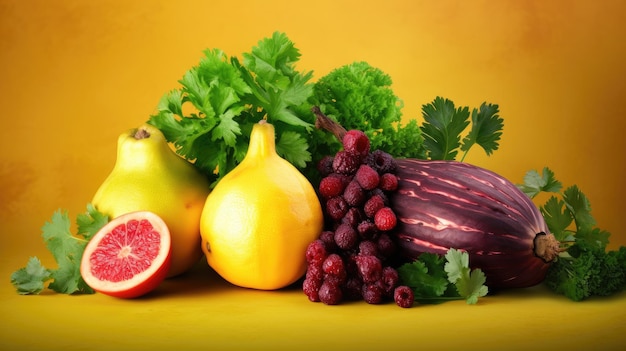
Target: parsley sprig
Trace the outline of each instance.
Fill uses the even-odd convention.
[[[56,269],[45,268],[38,257],[31,257],[28,261],[26,266],[15,271],[11,276],[11,282],[19,294],[39,294],[46,288],[62,294],[89,294],[95,292],[84,281],[80,273],[80,263],[86,244],[97,231],[109,221],[108,217],[96,210],[92,204],[88,204],[86,212],[78,215],[76,219],[77,229],[77,235],[72,235],[70,228],[71,223],[68,213],[60,210],[55,211],[50,220],[42,226],[42,236],[47,247],[58,265]]]
[[[557,293],[564,295],[574,301],[580,301],[595,296],[607,296],[626,289],[626,247],[621,247],[617,250],[607,250],[610,233],[597,227],[597,223],[591,212],[590,202],[578,186],[573,185],[563,189],[562,183],[556,179],[553,171],[545,166],[541,173],[535,170],[528,171],[524,177],[524,183],[517,186],[532,199],[542,192],[552,194],[543,206],[539,207],[549,229],[562,244],[563,251],[551,265],[544,281],[547,287]]]
[[[271,37],[263,39],[248,53],[242,54],[243,62],[236,56],[230,56],[220,49],[206,50],[199,64],[188,70],[179,81],[181,87],[164,95],[158,105],[158,112],[149,118],[148,122],[160,129],[168,140],[174,144],[176,151],[190,161],[208,176],[213,185],[239,163],[246,154],[252,126],[263,118],[275,125],[277,140],[276,150],[279,154],[297,167],[304,168],[312,160],[308,135],[313,129],[313,116],[308,111],[308,99],[312,94],[311,72],[300,72],[295,69],[295,63],[299,60],[300,52],[284,33],[275,32]]]
[[[463,154],[460,161],[464,160],[472,146],[477,145],[481,146],[487,155],[498,149],[503,127],[503,120],[499,115],[499,105],[482,102],[481,107],[472,109],[470,122],[470,112],[469,107],[456,107],[452,100],[436,97],[433,102],[422,106],[423,123],[420,127],[423,136],[428,158],[432,160],[455,160],[460,150]],[[470,131],[463,137],[461,136],[471,123]]]
[[[479,298],[487,295],[489,288],[485,285],[486,277],[480,269],[469,269],[469,253],[451,247],[445,255],[430,253],[423,253],[414,261],[401,265],[398,269],[400,281],[412,289],[416,301],[422,303],[439,303],[451,300],[465,300],[467,304],[476,304]]]

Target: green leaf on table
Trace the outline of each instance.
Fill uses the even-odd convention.
[[[15,271],[11,276],[11,283],[16,289],[18,293],[23,295],[28,294],[38,294],[45,289],[45,283],[51,279],[50,272],[49,270],[42,266],[41,261],[36,257],[31,257],[28,261],[26,266]]]

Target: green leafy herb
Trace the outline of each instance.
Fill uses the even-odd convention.
[[[488,155],[497,149],[503,125],[497,105],[483,103],[480,108],[470,111],[468,107],[455,108],[452,101],[438,97],[430,104],[423,106],[424,123],[420,126],[414,118],[403,124],[402,115],[403,102],[391,89],[392,80],[387,73],[362,61],[340,66],[311,84],[312,72],[300,72],[294,68],[300,57],[300,52],[284,33],[276,32],[271,37],[260,40],[254,48],[238,57],[228,55],[220,49],[205,50],[199,63],[187,71],[179,81],[181,87],[164,94],[158,105],[158,111],[147,121],[162,131],[168,141],[174,145],[178,153],[192,163],[209,178],[212,186],[241,162],[246,153],[252,126],[263,118],[274,124],[277,140],[277,152],[301,171],[314,184],[318,179],[316,165],[324,156],[335,154],[341,147],[341,143],[328,133],[313,127],[316,120],[310,108],[315,105],[327,116],[347,129],[360,129],[369,137],[372,149],[381,149],[398,158],[454,159],[461,150],[464,158],[473,145],[480,145]],[[461,139],[462,134],[471,122],[471,130]]]
[[[535,170],[528,171],[524,177],[524,183],[516,186],[532,199],[540,193],[543,192],[558,193],[562,188],[562,184],[554,178],[554,172],[545,166],[541,174]]]
[[[606,296],[626,289],[626,247],[621,246],[618,250],[606,251],[610,236],[609,232],[596,227],[596,221],[591,212],[591,206],[589,200],[575,184],[562,191],[562,183],[555,178],[553,171],[546,167],[541,174],[534,170],[527,172],[524,178],[524,183],[517,186],[529,196],[533,198],[542,192],[554,194],[539,208],[549,229],[561,243],[563,251],[551,265],[544,281],[550,289],[575,301],[580,301],[593,296]]]
[[[581,240],[568,248],[566,252],[559,256],[549,269],[545,279],[546,286],[555,292],[563,295],[574,301],[581,301],[593,296],[608,296],[623,290],[626,286],[626,247],[621,247],[617,250],[607,252],[603,247],[591,243],[585,240]]]
[[[312,94],[313,85],[309,83],[312,73],[300,73],[293,68],[300,56],[299,51],[284,33],[275,32],[270,38],[263,39],[248,53],[243,53],[243,65],[237,57],[229,57],[220,49],[206,50],[198,65],[187,71],[179,82],[182,87],[165,94],[158,106],[158,113],[150,117],[148,122],[160,129],[168,140],[173,143],[178,152],[207,175],[213,186],[242,160],[246,153],[252,126],[264,118],[274,125],[277,136],[277,152],[297,167],[304,168],[312,159],[309,147],[309,135],[313,130],[313,116],[307,109],[307,100]]]
[[[405,124],[401,122],[403,102],[391,89],[392,80],[389,75],[365,62],[360,61],[345,65],[335,69],[318,80],[314,86],[314,95],[311,99],[312,103],[318,106],[325,115],[342,125],[346,130],[355,129],[362,130],[370,139],[372,149],[381,149],[396,157],[417,158],[425,158],[423,139],[417,122],[412,120]],[[325,150],[327,155],[336,152],[340,146],[338,141],[332,143],[322,142],[329,145],[330,149]]]
[[[36,257],[31,257],[25,267],[14,272],[11,276],[11,282],[14,286],[19,294],[38,294],[45,289],[45,283],[51,278],[51,274],[49,270],[42,266],[41,261]]]
[[[472,120],[470,132],[468,134],[463,140],[460,150],[464,151],[463,160],[471,147],[475,144],[481,146],[488,156],[494,151],[498,149],[499,145],[498,142],[502,134],[503,124],[503,119],[498,116],[499,109],[498,105],[482,103],[479,109],[473,109],[471,118]]]
[[[498,116],[499,109],[498,105],[483,103],[479,109],[473,109],[471,115],[471,128],[467,135],[461,140],[462,134],[470,124],[470,116],[469,107],[456,107],[451,100],[437,97],[432,102],[422,106],[422,114],[425,121],[420,128],[424,138],[424,146],[428,152],[428,158],[435,160],[453,160],[457,158],[459,150],[464,152],[461,161],[463,161],[472,146],[476,144],[482,147],[488,155],[498,149],[503,127],[503,119]]]
[[[38,294],[45,289],[45,285],[48,284],[48,288],[56,292],[65,294],[88,293],[93,293],[92,289],[85,283],[80,274],[80,263],[85,246],[91,238],[108,220],[107,216],[97,211],[92,204],[88,204],[86,213],[78,215],[76,220],[77,228],[77,235],[73,235],[70,230],[70,220],[68,214],[59,210],[55,211],[50,221],[45,223],[42,229],[42,236],[47,247],[58,265],[57,269],[49,269],[44,267],[39,259],[31,256],[26,266],[15,271],[11,276],[11,282],[19,294]]]
[[[401,283],[408,286],[414,291],[415,300],[422,303],[438,303],[446,301],[463,299],[468,304],[476,304],[479,298],[487,295],[489,289],[485,285],[486,277],[480,269],[470,270],[469,265],[469,255],[465,252],[452,248],[443,256],[431,253],[424,253],[412,262],[404,264],[398,268]]]
[[[462,297],[466,300],[468,304],[475,304],[478,298],[486,295],[489,289],[483,284],[486,282],[486,278],[483,272],[479,269],[470,270],[469,265],[469,254],[456,249],[450,249],[445,256],[447,261],[443,269],[447,272],[449,282],[455,285],[458,293]]]

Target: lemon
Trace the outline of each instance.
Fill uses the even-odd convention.
[[[275,148],[275,133],[273,125],[263,120],[253,126],[248,151],[241,163],[221,179],[206,199],[200,222],[202,245],[208,264],[224,279],[237,286],[266,290],[280,289],[291,284],[303,276],[306,270],[305,250],[308,244],[320,236],[323,225],[323,216],[320,203],[312,185],[293,165],[278,155]]]

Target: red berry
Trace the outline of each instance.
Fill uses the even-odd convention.
[[[344,216],[348,210],[348,205],[344,199],[344,198],[340,196],[335,197],[331,198],[326,202],[326,212],[331,218],[335,220],[339,220],[344,217]]]
[[[414,294],[411,288],[407,286],[397,286],[394,291],[394,300],[397,305],[403,308],[408,308],[412,306],[414,302]]]
[[[324,177],[328,175],[333,172],[333,162],[334,158],[331,156],[325,156],[317,162],[317,169],[321,176]]]
[[[398,286],[399,279],[399,275],[396,269],[388,266],[383,268],[382,272],[382,276],[379,281],[385,295],[393,298],[395,288]]]
[[[378,237],[376,241],[377,249],[381,256],[387,258],[391,258],[396,251],[396,247],[395,243],[390,236],[385,233],[381,233]]]
[[[320,266],[326,257],[326,251],[325,244],[321,240],[317,239],[308,244],[305,255],[308,264],[316,266]]]
[[[368,155],[365,160],[365,163],[369,164],[373,168],[380,174],[389,173],[394,173],[397,167],[395,160],[391,155],[381,150],[375,150]]]
[[[398,186],[398,178],[395,174],[389,173],[385,173],[381,176],[379,186],[382,190],[392,192],[396,190]]]
[[[313,265],[309,264],[307,267],[307,270],[305,275],[305,279],[311,279],[316,280],[320,282],[319,285],[324,278],[324,274],[322,268],[322,264],[318,265]]]
[[[361,164],[357,170],[355,176],[356,181],[360,184],[363,189],[368,190],[374,189],[378,186],[380,179],[378,172],[367,164]]]
[[[335,229],[335,233],[334,237],[336,245],[343,250],[348,250],[354,247],[357,243],[358,239],[358,235],[354,228],[350,225],[346,223],[342,223]]]
[[[383,290],[379,285],[375,283],[369,284],[364,284],[362,290],[363,299],[369,304],[378,304],[382,302],[383,298]]]
[[[376,196],[380,196],[385,206],[389,206],[389,199],[387,195],[383,190],[379,188],[376,188],[369,191],[368,190],[367,197],[370,198]]]
[[[382,274],[382,265],[380,260],[375,256],[366,256],[356,255],[355,259],[359,274],[362,279],[364,283],[374,283],[381,278]]]
[[[333,171],[340,174],[352,175],[356,172],[361,161],[358,155],[355,155],[343,150],[338,152],[337,152],[333,160]]]
[[[356,207],[350,207],[344,217],[342,218],[341,223],[345,223],[349,225],[353,228],[356,228],[358,225],[363,219],[363,215],[362,210]]]
[[[330,254],[324,261],[322,265],[322,269],[325,274],[329,276],[332,276],[338,279],[338,281],[342,281],[346,276],[346,272],[344,264],[342,258],[337,254]]]
[[[305,278],[303,282],[303,286],[302,288],[304,293],[308,298],[310,301],[314,302],[318,302],[320,301],[318,292],[322,284],[322,282],[314,279]]]
[[[325,280],[318,291],[319,300],[327,305],[336,305],[340,303],[342,299],[342,292],[338,284],[334,282]]]
[[[358,254],[364,256],[378,256],[378,251],[377,244],[374,242],[370,240],[364,240],[359,243],[359,247]]]
[[[334,176],[332,174],[325,177],[321,180],[318,188],[320,194],[323,198],[328,199],[340,195],[343,191],[345,187],[344,181],[338,176]]]
[[[364,208],[364,212],[366,216],[370,218],[374,218],[376,212],[386,206],[383,198],[382,196],[377,194],[378,195],[374,195],[368,199],[365,203]]]
[[[370,148],[370,140],[363,131],[359,130],[349,130],[342,138],[342,142],[344,150],[354,154],[361,155],[359,156],[364,157],[369,154]]]
[[[395,214],[391,208],[387,207],[384,207],[375,213],[374,222],[377,228],[382,231],[387,231],[393,229],[396,225],[397,219]]]
[[[378,232],[378,229],[374,223],[368,220],[365,220],[360,223],[359,223],[357,227],[357,231],[362,239],[372,239],[377,236]]]
[[[358,182],[353,180],[348,184],[344,190],[343,197],[348,205],[355,207],[360,206],[364,203],[366,194],[363,189]]]
[[[329,230],[325,230],[320,234],[319,238],[324,244],[327,252],[330,253],[336,250],[337,246],[334,240],[334,232]]]

